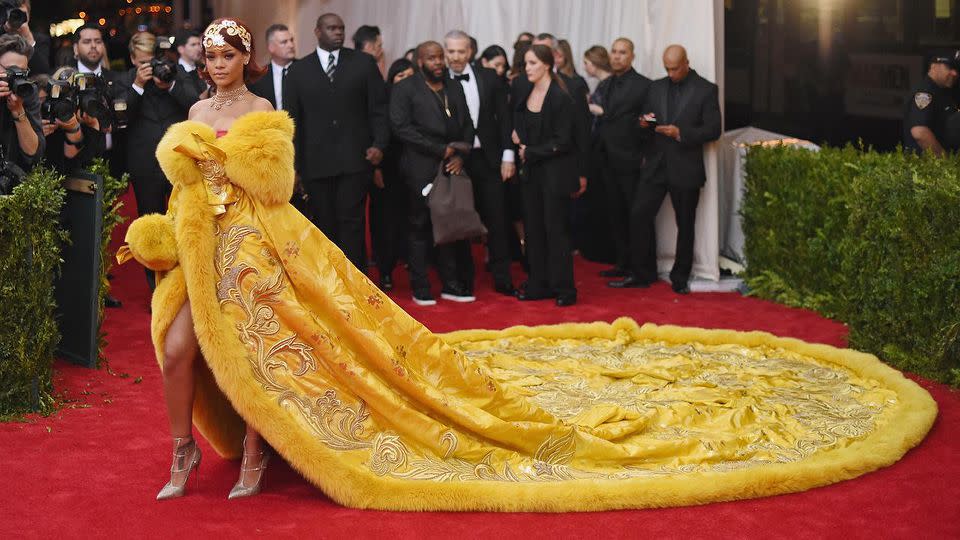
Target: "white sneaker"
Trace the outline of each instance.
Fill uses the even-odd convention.
[[[420,306],[432,306],[437,304],[437,301],[433,297],[429,295],[424,297],[419,297],[413,294],[412,299],[414,303]]]
[[[474,302],[476,299],[474,295],[460,292],[441,292],[441,298],[443,299],[461,303],[465,303]]]

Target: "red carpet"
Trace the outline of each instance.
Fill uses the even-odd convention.
[[[124,302],[123,309],[109,310],[106,325],[109,367],[95,372],[59,362],[54,385],[65,406],[50,418],[33,417],[26,423],[0,424],[0,509],[0,538],[309,537],[461,537],[724,538],[739,537],[960,538],[960,393],[920,379],[940,405],[940,417],[926,440],[895,465],[857,479],[803,493],[697,507],[576,514],[400,513],[350,510],[335,505],[278,459],[269,465],[262,495],[247,500],[227,501],[226,496],[237,477],[238,463],[223,461],[201,440],[205,454],[199,491],[193,485],[183,499],[158,503],[153,497],[167,479],[170,447],[160,377],[149,340],[146,285],[142,269],[134,263],[115,269],[114,294]],[[477,303],[462,305],[442,301],[434,308],[418,308],[410,302],[405,271],[394,274],[399,288],[390,295],[434,331],[576,321],[612,320],[623,315],[645,322],[763,331],[839,346],[845,345],[845,326],[810,313],[732,294],[697,294],[680,298],[663,283],[649,289],[619,292],[606,288],[596,273],[602,266],[578,260],[576,270],[581,302],[574,308],[557,308],[550,302],[521,303],[493,293],[488,273],[481,273]]]

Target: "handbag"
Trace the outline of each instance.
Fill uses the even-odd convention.
[[[441,163],[431,189],[427,195],[427,204],[431,217],[434,245],[440,245],[483,235],[488,232],[475,208],[471,178],[465,175],[448,174]]]

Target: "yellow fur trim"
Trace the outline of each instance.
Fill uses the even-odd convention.
[[[253,112],[243,115],[234,122],[227,134],[218,141],[218,146],[224,150],[228,157],[225,164],[225,171],[231,182],[239,186],[250,196],[266,205],[284,204],[290,201],[293,191],[295,174],[293,141],[294,123],[285,111],[271,112]]]
[[[202,175],[193,159],[183,154],[177,152],[173,149],[194,133],[198,134],[205,140],[212,141],[217,137],[213,128],[200,122],[188,120],[172,125],[164,135],[156,149],[156,156],[163,172],[171,183],[189,185],[202,181]]]
[[[172,220],[167,215],[157,214],[149,214],[140,217],[132,222],[127,231],[125,239],[134,258],[143,265],[152,270],[159,271],[167,271],[172,269],[178,262],[176,241],[174,235]]]
[[[154,341],[161,350],[166,329],[189,294],[196,334],[204,356],[216,380],[216,387],[203,386],[211,380],[200,378],[194,416],[203,433],[223,455],[236,455],[242,435],[242,423],[226,409],[219,387],[229,390],[231,405],[305,477],[339,503],[350,507],[401,510],[579,511],[687,505],[800,491],[851,478],[893,463],[925,436],[937,414],[936,404],[924,390],[870,355],[765,334],[637,324],[626,318],[610,324],[601,323],[512,328],[501,331],[461,331],[442,337],[452,343],[514,335],[587,338],[594,337],[613,338],[624,333],[638,340],[650,339],[673,343],[733,344],[776,347],[841,365],[896,392],[900,405],[885,429],[876,430],[845,447],[819,453],[797,462],[773,464],[722,472],[710,471],[680,475],[655,476],[616,480],[598,479],[540,483],[468,482],[419,482],[374,475],[370,470],[348,466],[338,452],[323,445],[307,428],[277,413],[275,398],[267,394],[252,376],[247,358],[249,352],[238,339],[236,330],[222,314],[216,292],[217,277],[214,265],[217,240],[214,211],[207,203],[204,185],[195,183],[184,187],[178,194],[175,230],[181,265],[163,278],[154,299]],[[277,209],[263,208],[262,218],[268,222]]]

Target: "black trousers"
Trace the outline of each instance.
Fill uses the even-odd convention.
[[[428,262],[431,252],[442,283],[445,288],[465,288],[468,292],[473,292],[474,276],[475,271],[469,241],[465,240],[434,246],[429,209],[426,204],[426,199],[418,190],[408,188],[409,196],[409,232],[408,265],[410,276],[411,288],[414,293],[428,293],[430,289],[428,277]]]
[[[533,166],[529,169],[527,177],[523,181],[523,198],[525,213],[525,242],[529,273],[526,290],[527,294],[534,295],[548,294],[559,296],[576,296],[576,290],[574,282],[572,248],[569,227],[571,200],[569,196],[555,195],[545,188],[545,179],[537,167]]]
[[[131,176],[131,183],[133,187],[137,208],[138,216],[155,213],[161,214],[166,213],[168,201],[173,187],[164,176],[141,175],[143,176]],[[145,269],[148,285],[152,292],[156,286],[156,280],[154,272],[149,269]]]
[[[631,238],[639,233],[631,226],[631,207],[634,200],[641,174],[639,171],[619,171],[608,169],[603,172],[608,220],[614,247],[615,263],[617,267],[628,269],[631,264]]]
[[[384,169],[384,188],[371,187],[370,192],[370,206],[369,211],[372,248],[381,277],[392,273],[401,257],[406,257],[406,244],[408,239],[407,194],[408,189],[397,171]]]
[[[689,280],[692,268],[696,212],[701,188],[684,188],[667,185],[665,181],[640,185],[636,191],[630,213],[631,230],[635,233],[631,239],[632,262],[631,269],[638,279],[652,282],[657,279],[657,255],[655,219],[665,197],[669,194],[675,213],[678,232],[674,265],[670,273],[670,279],[675,284],[686,284]]]
[[[467,160],[466,169],[472,181],[476,208],[487,230],[487,243],[490,269],[496,286],[512,287],[510,268],[511,259],[509,230],[510,224],[507,217],[506,198],[506,188],[499,171],[486,160],[480,149],[474,149]]]
[[[332,241],[341,249],[349,260],[361,271],[365,271],[364,240],[365,209],[364,205],[372,180],[372,170],[329,177],[304,180],[304,188],[309,196],[308,203],[313,223]]]

